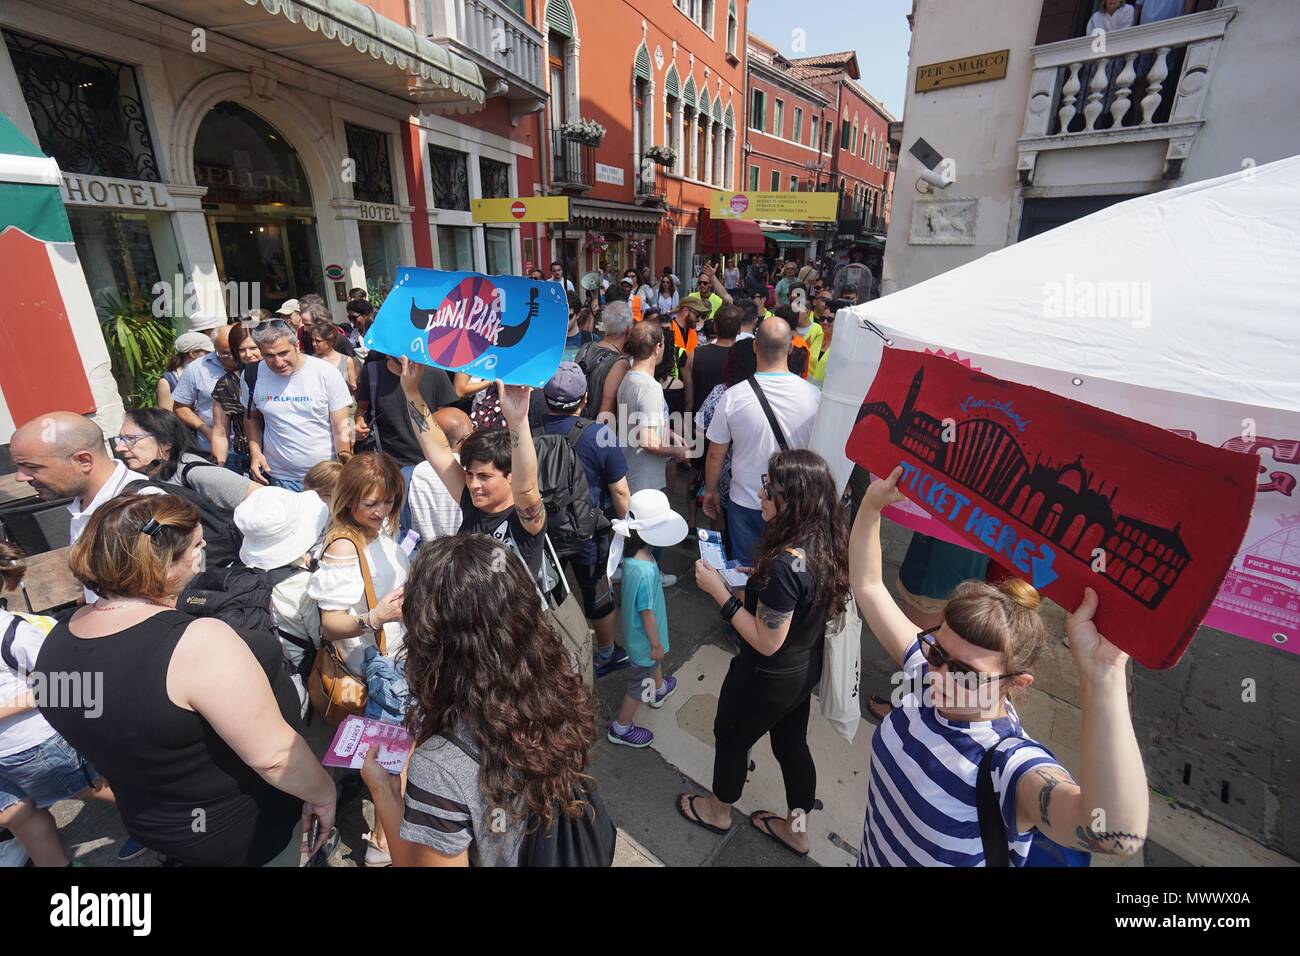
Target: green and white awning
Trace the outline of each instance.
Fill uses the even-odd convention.
[[[28,139],[6,115],[0,113],[0,234],[13,227],[37,240],[45,242],[71,242],[73,238],[60,191],[60,176],[57,164]]]

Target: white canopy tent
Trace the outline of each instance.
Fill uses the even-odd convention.
[[[1261,454],[1260,492],[1241,556],[1281,563],[1285,572],[1265,582],[1280,588],[1267,604],[1283,601],[1284,621],[1261,607],[1261,612],[1285,637],[1256,628],[1254,636],[1300,650],[1300,611],[1286,611],[1300,593],[1300,382],[1300,156],[1222,177],[1126,201],[905,289],[840,313],[812,444],[844,484],[852,470],[843,448],[886,345],[872,324],[897,348],[941,351],[993,375],[1048,390],[1213,444]],[[1212,617],[1206,622],[1245,634],[1238,625]],[[1297,519],[1294,546],[1287,529]]]

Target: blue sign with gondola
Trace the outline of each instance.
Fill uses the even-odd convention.
[[[490,276],[469,272],[449,272],[418,268],[399,268],[395,285],[389,292],[364,340],[367,347],[395,357],[405,356],[420,363],[488,379],[500,379],[506,383],[541,387],[552,377],[562,358],[569,314],[566,294],[558,283],[513,276]]]

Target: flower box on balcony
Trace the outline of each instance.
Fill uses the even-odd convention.
[[[646,158],[650,159],[658,165],[668,167],[674,166],[677,160],[677,151],[673,148],[669,146],[651,146],[646,149],[645,154]]]
[[[561,133],[566,140],[576,142],[595,147],[600,146],[606,132],[605,127],[594,120],[582,120],[574,123],[566,123],[561,126]]]

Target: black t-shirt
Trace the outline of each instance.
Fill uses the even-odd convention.
[[[777,652],[769,657],[763,657],[746,642],[741,641],[741,656],[765,668],[793,667],[808,661],[817,673],[811,679],[816,680],[820,675],[825,630],[827,622],[826,615],[814,602],[817,585],[815,577],[808,568],[798,569],[804,562],[803,558],[784,552],[773,561],[766,586],[760,590],[752,578],[746,587],[744,607],[753,615],[760,600],[766,609],[778,612],[794,612],[785,642]]]
[[[509,545],[512,543],[524,561],[534,581],[541,584],[545,531],[530,534],[523,526],[513,506],[494,514],[488,514],[473,504],[467,487],[461,497],[462,522],[459,534],[479,533],[487,534]]]
[[[701,407],[713,389],[723,381],[723,367],[732,347],[713,344],[699,346],[694,353],[692,381],[696,409]]]
[[[371,428],[378,429],[380,448],[404,466],[417,464],[425,459],[412,429],[406,409],[406,398],[401,388],[400,377],[392,372],[385,362],[366,362],[361,369],[356,396],[358,401],[372,404]],[[420,393],[432,411],[456,403],[457,397],[447,372],[441,369],[427,367],[420,383]],[[372,393],[372,376],[375,388]]]

